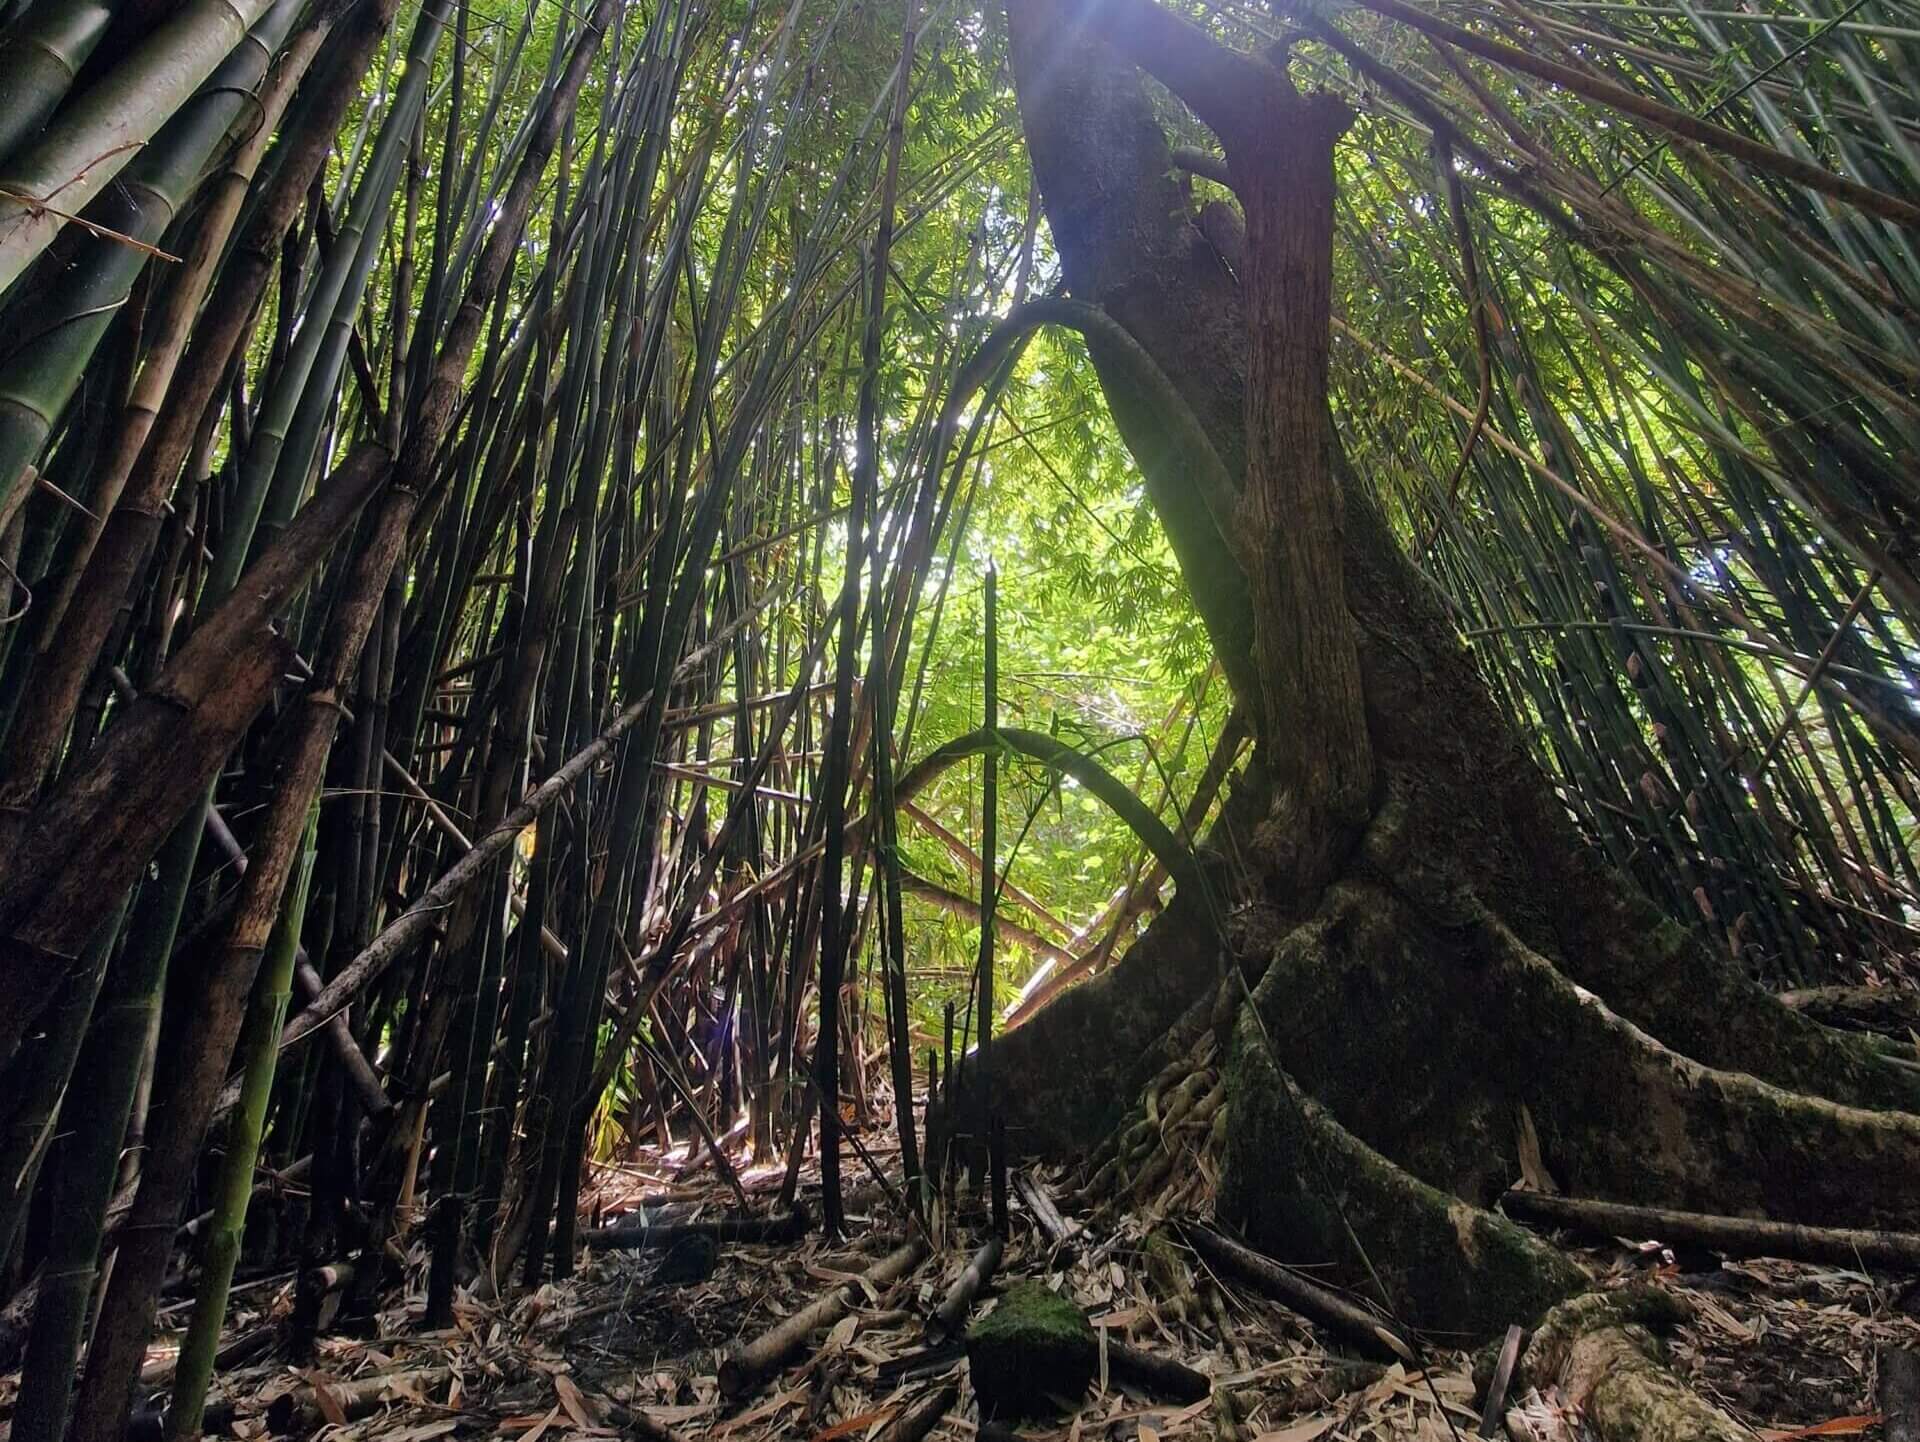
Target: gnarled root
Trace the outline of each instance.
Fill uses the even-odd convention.
[[[1849,1031],[1871,1033],[1907,1042],[1920,1028],[1920,992],[1907,986],[1821,986],[1783,993],[1776,997],[1780,1004],[1823,1025]]]
[[[1507,1220],[1430,1186],[1366,1145],[1274,1065],[1255,1018],[1248,1013],[1237,1035],[1227,1101],[1234,1123],[1227,1129],[1218,1211],[1238,1222],[1253,1245],[1281,1260],[1306,1265],[1335,1264],[1342,1280],[1362,1289],[1391,1315],[1410,1324],[1479,1336],[1541,1312],[1586,1284],[1584,1276],[1565,1255]]]
[[[1513,893],[1469,863],[1473,834],[1446,837],[1433,799],[1399,776],[1344,878],[1328,887],[1309,916],[1291,916],[1247,885],[1222,931],[1176,904],[1102,982],[1077,989],[995,1044],[996,1102],[1021,1150],[1071,1156],[1106,1135],[1079,1201],[1158,1213],[1204,1209],[1204,1192],[1253,1245],[1286,1262],[1329,1267],[1400,1321],[1458,1341],[1530,1321],[1586,1284],[1569,1258],[1486,1208],[1523,1178],[1583,1197],[1832,1226],[1904,1229],[1920,1218],[1920,1114],[1829,1099],[1884,1105],[1909,1080],[1863,1039],[1833,1032],[1787,1011],[1592,867],[1592,894]],[[1753,1051],[1752,1067],[1714,1066]],[[1619,982],[1626,1006],[1615,1010],[1609,977]]]
[[[1193,1199],[1211,1174],[1212,1137],[1224,1103],[1226,1088],[1215,1064],[1216,1040],[1213,1032],[1204,1030],[1191,1048],[1162,1069],[1143,1090],[1141,1113],[1115,1130],[1090,1158],[1088,1178],[1072,1199],[1076,1207],[1128,1207],[1152,1218],[1168,1215]]]
[[[1715,1070],[1673,1051],[1570,981],[1470,898],[1449,898],[1450,915],[1435,921],[1436,906],[1414,907],[1379,883],[1349,880],[1331,889],[1317,916],[1284,938],[1254,997],[1274,1049],[1296,1081],[1364,1141],[1426,1182],[1473,1201],[1490,1201],[1523,1174],[1522,1150],[1538,1139],[1539,1157],[1554,1180],[1572,1194],[1690,1209],[1753,1213],[1816,1225],[1903,1227],[1920,1211],[1910,1180],[1920,1169],[1920,1115],[1862,1110],[1780,1089],[1745,1074]]]
[[[1537,1331],[1523,1358],[1522,1380],[1551,1399],[1574,1409],[1600,1442],[1748,1442],[1749,1433],[1680,1380],[1663,1363],[1656,1331],[1685,1319],[1686,1307],[1675,1295],[1649,1287],[1632,1287],[1613,1292],[1588,1294],[1556,1307]],[[1518,1435],[1526,1429],[1510,1422],[1509,1430]]]

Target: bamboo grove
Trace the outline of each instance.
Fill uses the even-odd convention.
[[[584,1163],[636,1135],[676,1138],[707,1165],[798,1163],[818,1129],[829,1223],[837,1223],[843,1128],[892,1127],[914,1175],[913,1097],[947,1002],[967,1037],[1018,1021],[1125,950],[1214,809],[1244,735],[1075,339],[994,324],[1059,289],[990,7],[838,0],[419,0],[11,0],[0,33],[0,726],[0,1291],[24,1369],[16,1442],[120,1437],[163,1293],[194,1295],[167,1432],[197,1436],[235,1270],[278,1258],[299,1269],[291,1350],[370,1308],[415,1242],[429,1259],[425,1326],[444,1325],[460,1288],[508,1290],[572,1268]],[[1920,12],[1899,0],[1787,15],[1551,0],[1286,10],[1228,0],[1192,12],[1239,46],[1288,43],[1361,112],[1342,164],[1333,366],[1341,434],[1586,831],[1668,909],[1773,987],[1905,976],[1920,930],[1916,687]],[[1225,203],[1196,126],[1188,184]]]

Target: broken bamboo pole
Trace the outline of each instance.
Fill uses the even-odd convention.
[[[1208,1396],[1212,1389],[1212,1379],[1175,1359],[1161,1356],[1109,1338],[1105,1344],[1109,1372],[1112,1377],[1149,1394],[1183,1404],[1196,1402]]]
[[[928,1326],[929,1333],[937,1330],[950,1338],[960,1330],[973,1303],[991,1278],[1001,1259],[1004,1244],[1001,1236],[995,1233],[977,1250],[933,1313]]]
[[[1023,1170],[1014,1175],[1013,1186],[1028,1212],[1054,1251],[1072,1253],[1079,1229],[1077,1224],[1068,1221],[1044,1185],[1031,1171]]]
[[[649,1442],[686,1442],[684,1435],[669,1425],[651,1417],[643,1409],[608,1400],[603,1406],[607,1422],[621,1431]]]
[[[863,1295],[865,1285],[888,1286],[910,1273],[928,1255],[925,1241],[916,1236],[883,1258],[861,1276],[834,1287],[818,1300],[732,1352],[722,1362],[718,1373],[721,1392],[730,1399],[745,1396],[806,1345],[813,1333],[834,1323],[846,1314],[856,1297]]]
[[[310,1383],[283,1394],[269,1406],[266,1416],[269,1431],[274,1435],[305,1434],[327,1424],[358,1420],[371,1415],[389,1402],[411,1400],[449,1375],[446,1367],[399,1370],[343,1382]]]
[[[1207,1262],[1237,1275],[1270,1296],[1372,1354],[1404,1358],[1410,1350],[1397,1334],[1366,1308],[1311,1281],[1290,1268],[1197,1222],[1189,1221],[1180,1225],[1181,1235]]]
[[[1600,1234],[1693,1243],[1734,1257],[1768,1256],[1858,1268],[1878,1266],[1920,1271],[1920,1234],[1862,1229],[1817,1227],[1774,1221],[1720,1216],[1513,1190],[1501,1198],[1501,1209],[1515,1219],[1569,1227]]]
[[[942,1420],[958,1398],[958,1383],[950,1379],[895,1417],[880,1433],[877,1442],[922,1442]]]
[[[740,1243],[773,1245],[797,1242],[809,1231],[813,1220],[803,1207],[796,1206],[793,1211],[770,1218],[724,1218],[711,1221],[652,1226],[608,1226],[584,1229],[579,1237],[589,1250],[642,1250],[666,1248],[688,1238],[700,1237],[719,1243]]]

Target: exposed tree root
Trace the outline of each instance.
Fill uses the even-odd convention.
[[[1920,1029],[1920,992],[1904,986],[1824,986],[1783,993],[1777,999],[1786,1007],[1824,1025],[1845,1030],[1876,1033],[1909,1042]]]
[[[1300,1084],[1364,1141],[1431,1184],[1485,1204],[1522,1176],[1521,1141],[1532,1131],[1553,1181],[1572,1194],[1698,1210],[1761,1214],[1815,1225],[1901,1227],[1917,1212],[1910,1179],[1920,1170],[1920,1117],[1900,1112],[1871,1112],[1785,1091],[1744,1074],[1714,1070],[1669,1049],[1583,991],[1466,898],[1442,921],[1430,905],[1417,911],[1377,883],[1349,881],[1332,888],[1318,916],[1282,941],[1255,997],[1275,1051]]]
[[[1255,1246],[1282,1260],[1303,1264],[1334,1264],[1340,1279],[1363,1290],[1392,1314],[1416,1326],[1478,1336],[1540,1312],[1584,1285],[1585,1277],[1562,1253],[1509,1221],[1425,1183],[1361,1141],[1271,1062],[1250,1018],[1237,1038],[1228,1099],[1234,1122],[1227,1130],[1218,1208],[1236,1221]]]
[[[1285,1261],[1325,1266],[1404,1322],[1458,1338],[1534,1319],[1586,1286],[1584,1275],[1549,1244],[1487,1209],[1512,1184],[1539,1179],[1581,1196],[1847,1226],[1908,1227],[1920,1213],[1908,1181],[1920,1168],[1920,1116],[1860,1109],[1707,1066],[1668,1047],[1573,981],[1438,867],[1403,864],[1406,836],[1390,803],[1345,878],[1327,890],[1315,915],[1290,927],[1263,907],[1246,907],[1226,929],[1243,965],[1222,975],[1219,934],[1198,918],[1158,923],[1105,985],[1085,986],[997,1044],[998,1104],[1031,1151],[1092,1151],[1077,1203],[1163,1216],[1215,1206],[1257,1246]],[[1744,999],[1789,1015],[1753,990]],[[1685,994],[1672,997],[1675,1013],[1693,1010]]]
[[[1654,1331],[1684,1320],[1685,1308],[1675,1295],[1650,1288],[1630,1288],[1619,1291],[1584,1295],[1555,1309],[1535,1334],[1522,1361],[1523,1380],[1543,1392],[1555,1388],[1559,1399],[1577,1410],[1584,1425],[1602,1442],[1750,1442],[1749,1433],[1677,1378],[1661,1361],[1661,1346]]]

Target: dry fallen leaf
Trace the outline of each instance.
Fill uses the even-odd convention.
[[[328,1423],[338,1426],[346,1423],[347,1419],[344,1408],[338,1398],[324,1381],[317,1375],[310,1379],[316,1406]]]
[[[816,1434],[811,1442],[830,1442],[835,1439],[857,1432],[888,1415],[890,1410],[882,1407],[845,1420]]]
[[[565,1373],[556,1373],[553,1377],[555,1392],[561,1405],[576,1426],[584,1430],[597,1430],[600,1424],[576,1384]]]
[[[537,1442],[560,1416],[561,1409],[557,1405],[546,1413],[538,1423],[524,1435],[520,1442]]]
[[[1260,1433],[1254,1442],[1312,1442],[1333,1427],[1338,1419],[1335,1414],[1327,1413],[1313,1416],[1281,1429]]]
[[[1882,1414],[1871,1413],[1835,1417],[1819,1423],[1788,1429],[1759,1429],[1759,1435],[1768,1442],[1787,1442],[1800,1438],[1857,1434],[1882,1423]]]

